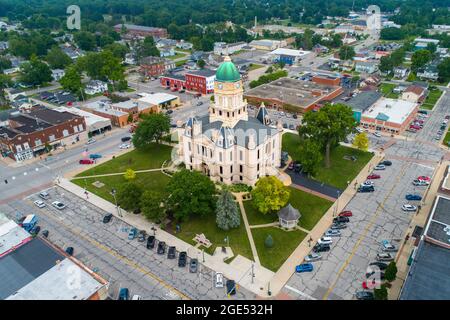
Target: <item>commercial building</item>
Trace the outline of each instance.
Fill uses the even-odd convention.
[[[137,120],[140,114],[148,114],[154,112],[158,112],[159,108],[155,105],[148,102],[145,102],[138,99],[132,99],[124,101],[110,104],[112,109],[124,112],[131,116],[134,121]]]
[[[151,36],[159,38],[166,38],[167,36],[167,30],[164,28],[159,28],[127,24],[118,24],[114,26],[114,30],[119,33],[121,33],[122,29],[125,28],[126,30],[127,35],[135,37],[138,36],[142,37]]]
[[[92,135],[100,134],[104,132],[112,129],[111,120],[105,117],[100,116],[83,110],[78,108],[72,107],[59,107],[53,110],[60,112],[67,112],[83,117],[85,121],[87,128],[87,132]]]
[[[247,44],[246,42],[242,42],[232,43],[228,44],[224,42],[217,42],[215,43],[214,44],[214,54],[219,55],[230,55],[238,51],[243,49]]]
[[[270,56],[272,56],[273,62],[277,63],[280,62],[284,63],[288,65],[292,65],[297,63],[305,57],[311,53],[311,51],[296,50],[283,48],[279,48],[269,53]]]
[[[411,85],[404,90],[401,97],[402,100],[409,101],[414,103],[418,103],[423,102],[426,97],[426,92],[425,88],[415,85]]]
[[[364,112],[378,101],[382,96],[382,94],[376,91],[364,91],[359,93],[355,96],[345,102],[341,102],[348,106],[352,109],[355,120],[359,123],[361,122],[361,119]]]
[[[164,93],[155,93],[151,94],[143,92],[138,94],[140,97],[136,101],[140,103],[151,105],[154,112],[158,112],[162,109],[173,108],[179,106],[181,103],[179,97],[175,95]]]
[[[164,58],[156,57],[149,56],[144,58],[140,62],[140,73],[148,77],[158,77],[176,68],[175,62]]]
[[[190,71],[184,75],[172,74],[165,75],[160,78],[160,82],[163,87],[169,87],[173,91],[186,90],[192,92],[203,94],[209,94],[214,92],[215,72],[211,70],[207,69],[204,69],[196,71]]]
[[[119,127],[123,127],[128,124],[128,120],[129,114],[126,112],[112,108],[109,100],[102,100],[100,101],[96,101],[85,104],[81,108],[86,111],[110,120],[112,125]]]
[[[0,149],[3,157],[9,157],[14,160],[19,161],[30,159],[47,151],[47,149],[74,143],[87,138],[86,124],[84,117],[67,112],[60,112],[43,107],[34,107],[24,112],[17,114],[11,114],[6,126],[0,126]]]
[[[304,113],[312,109],[317,106],[319,102],[326,101],[330,101],[344,92],[342,86],[333,86],[307,81],[298,80],[290,78],[281,78],[270,83],[261,85],[246,92],[244,96],[250,103],[257,105],[263,102],[266,106],[274,108],[281,108],[291,112],[300,113]]]
[[[355,64],[355,71],[362,73],[366,73],[371,74],[376,72],[377,70],[378,72],[378,63],[373,61],[357,61]]]
[[[285,47],[287,44],[285,40],[273,40],[264,39],[260,40],[254,40],[249,43],[249,46],[258,50],[271,51],[272,51],[278,48]]]
[[[361,124],[364,128],[372,130],[381,131],[393,134],[399,134],[404,131],[411,122],[412,122],[416,115],[418,110],[418,105],[419,104],[403,100],[381,98],[369,108],[362,113]]]
[[[446,173],[441,183],[439,191],[444,194],[450,196],[450,164],[448,167],[447,165]]]

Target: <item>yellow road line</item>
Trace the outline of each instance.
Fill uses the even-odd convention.
[[[43,213],[49,217],[53,220],[67,228],[73,233],[81,238],[82,238],[98,248],[106,252],[139,271],[145,276],[149,276],[151,278],[155,280],[164,287],[176,293],[183,298],[187,300],[191,300],[191,298],[165,282],[163,280],[144,268],[139,265],[138,263],[134,262],[126,257],[121,255],[115,251],[108,247],[91,238],[80,233],[72,229],[70,229],[65,225],[59,221],[54,217],[46,213]],[[27,201],[31,203],[28,199]]]
[[[383,202],[378,206],[374,216],[371,219],[369,223],[366,227],[353,248],[350,255],[346,260],[338,272],[335,280],[329,288],[321,300],[327,300],[328,297],[334,289],[341,275],[348,265],[352,259],[360,245],[363,239],[365,239],[368,232],[382,211],[381,210],[389,197],[397,185],[400,179],[404,174],[406,167],[407,163],[405,163],[402,168],[401,174],[397,176],[396,181],[391,189],[383,200]]]

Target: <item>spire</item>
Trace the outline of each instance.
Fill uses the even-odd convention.
[[[266,125],[270,125],[270,119],[269,114],[263,102],[262,102],[260,106],[256,115],[256,117],[262,124]]]

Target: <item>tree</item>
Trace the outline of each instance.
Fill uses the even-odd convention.
[[[170,129],[170,118],[166,115],[162,113],[153,113],[144,117],[143,121],[141,121],[135,132],[133,136],[133,143],[136,148],[140,149],[144,148],[154,141],[159,144],[161,139],[163,135],[169,133]]]
[[[146,190],[142,195],[140,199],[140,206],[142,213],[147,219],[156,223],[160,223],[162,221],[166,218],[166,212],[163,203],[163,194],[152,190]]]
[[[353,112],[351,108],[345,105],[339,103],[332,105],[328,103],[318,111],[314,112],[310,111],[305,114],[303,120],[303,124],[299,129],[299,134],[302,139],[312,139],[321,144],[325,151],[325,164],[328,169],[331,164],[330,154],[333,147],[337,146],[339,142],[343,140],[356,127],[356,122],[353,116]]]
[[[239,227],[240,223],[240,214],[237,205],[231,192],[224,190],[220,194],[217,200],[216,207],[216,223],[219,228],[226,231],[230,229]]]
[[[253,200],[253,204],[258,211],[264,214],[280,210],[288,202],[290,195],[290,191],[279,179],[274,176],[267,176],[259,179],[255,185],[255,188],[251,192]]]
[[[190,215],[197,215],[204,216],[214,212],[216,200],[215,197],[215,185],[208,177],[196,171],[191,171],[184,169],[174,174],[166,188],[166,192],[170,195],[167,199],[166,205],[171,211],[176,219],[183,221],[187,220]]]
[[[154,56],[159,57],[160,53],[156,45],[152,36],[149,36],[145,37],[144,41],[139,43],[136,47],[137,47],[136,52],[137,60],[139,61],[141,58],[149,56]]]
[[[339,56],[341,60],[352,60],[355,55],[355,51],[353,47],[352,46],[344,45],[340,48],[339,52]]]
[[[374,299],[377,300],[387,300],[388,296],[388,294],[387,289],[385,284],[383,284],[379,287],[381,288],[375,288],[374,291]]]
[[[95,35],[91,33],[86,31],[81,31],[74,34],[74,39],[78,46],[83,50],[90,51],[96,48],[96,40]]]
[[[391,282],[395,280],[396,279],[397,271],[398,271],[396,265],[395,261],[391,261],[393,262],[390,262],[385,271],[385,279],[389,282]]]
[[[266,238],[264,243],[266,248],[271,248],[273,247],[274,243],[272,236],[269,234]]]
[[[127,210],[132,210],[139,209],[140,203],[136,200],[141,198],[142,190],[136,183],[132,182],[127,182],[119,187],[117,191],[117,200],[119,205],[123,208]]]
[[[365,132],[363,132],[358,134],[357,134],[354,139],[352,144],[353,144],[354,147],[360,150],[367,151],[369,146],[369,140]]]
[[[450,81],[450,58],[445,58],[438,66],[438,72],[440,81],[445,82],[446,82]]]
[[[427,50],[422,49],[414,52],[411,58],[411,70],[416,71],[422,67],[431,60],[432,56],[431,52]]]
[[[0,57],[0,73],[1,73],[6,69],[11,68],[12,64],[10,60],[1,56]]]
[[[301,156],[297,159],[302,165],[303,170],[310,175],[314,176],[319,166],[323,159],[322,151],[321,149],[321,145],[315,141],[311,139],[306,139],[301,142],[299,147],[300,149],[299,156]]]
[[[130,51],[128,47],[119,43],[114,43],[107,45],[104,47],[104,51],[105,50],[111,51],[114,56],[114,57],[122,59],[124,59],[126,54]]]
[[[121,59],[114,56],[111,51],[105,50],[104,51],[97,53],[92,52],[78,59],[77,64],[77,68],[86,72],[88,76],[94,79],[119,81],[124,79],[124,68],[121,63]]]
[[[63,69],[68,65],[72,63],[72,61],[70,57],[62,51],[59,47],[55,46],[51,48],[51,49],[47,54],[45,58],[45,59],[49,64],[52,69]]]
[[[197,62],[197,66],[202,69],[205,67],[206,63],[203,59],[199,59]]]
[[[65,69],[65,73],[64,75],[59,81],[61,85],[65,90],[69,90],[73,93],[79,94],[83,86],[80,72],[77,69],[75,65],[71,65]]]
[[[35,86],[40,85],[44,83],[52,81],[52,74],[50,69],[48,65],[41,61],[35,56],[32,56],[29,62],[22,65],[21,68],[21,81]]]
[[[134,180],[136,178],[136,174],[134,170],[130,168],[128,168],[125,173],[124,176],[124,178],[128,181]]]

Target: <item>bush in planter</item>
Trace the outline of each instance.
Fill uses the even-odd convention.
[[[274,244],[274,242],[272,237],[270,234],[266,237],[265,242],[266,249],[267,248],[272,248]]]
[[[375,288],[374,291],[374,299],[377,300],[387,300],[388,296],[388,294],[387,289],[385,284],[382,284],[380,288],[379,289]]]
[[[396,275],[398,270],[397,269],[396,264],[393,260],[392,262],[390,262],[385,271],[385,279],[389,282],[391,282],[395,280],[396,279]]]

